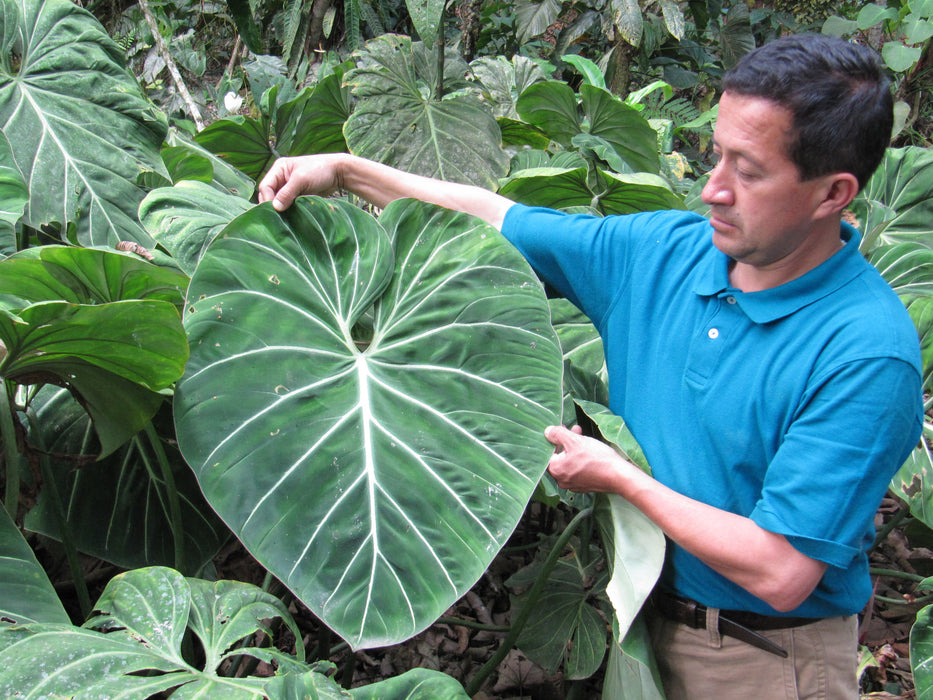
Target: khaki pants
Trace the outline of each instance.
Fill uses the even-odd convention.
[[[694,629],[652,613],[648,619],[652,644],[668,700],[857,700],[859,696],[857,677],[857,616],[824,619],[805,626],[759,633],[788,650],[789,657],[785,659],[730,637],[718,634],[718,610],[710,609],[707,616],[707,629]]]

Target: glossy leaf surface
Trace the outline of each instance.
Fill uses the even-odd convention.
[[[0,508],[0,626],[12,623],[47,622],[69,624],[69,619],[47,575],[38,562],[32,550],[4,509]]]
[[[159,152],[167,127],[165,117],[146,99],[133,75],[126,69],[124,52],[90,13],[67,0],[5,0],[0,6],[0,128],[10,142],[16,164],[29,185],[30,197],[24,220],[36,229],[42,224],[75,225],[77,240],[84,245],[113,244],[126,238],[150,248],[151,241],[136,221],[136,209],[145,192],[135,184],[138,173],[147,170],[164,172]]]
[[[486,106],[469,91],[469,84],[464,80],[466,65],[454,55],[446,57],[444,72],[445,97],[438,100],[433,93],[436,73],[433,54],[422,45],[402,36],[384,35],[369,42],[359,54],[358,67],[347,73],[345,79],[359,100],[344,128],[347,143],[353,153],[422,175],[495,189],[497,178],[505,174],[508,158],[500,146],[501,136],[496,120]]]
[[[542,430],[559,419],[561,356],[540,284],[519,254],[492,229],[473,218],[412,200],[395,201],[377,220],[345,202],[308,197],[281,214],[262,204],[232,222],[207,251],[192,279],[186,325],[193,351],[185,374],[176,391],[176,427],[183,454],[196,471],[206,498],[258,560],[296,593],[321,619],[355,647],[382,646],[404,640],[428,626],[477,580],[516,525],[553,451]]]

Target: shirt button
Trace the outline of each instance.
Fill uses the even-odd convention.
[[[732,304],[736,304],[737,302],[736,298],[733,296],[727,296],[726,299],[727,303]]]
[[[708,336],[710,339],[714,339],[718,338],[719,334],[719,330],[716,328],[711,328],[708,332]]]

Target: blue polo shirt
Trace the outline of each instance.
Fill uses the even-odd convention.
[[[656,479],[688,497],[749,518],[765,529],[785,535],[796,549],[829,565],[823,579],[808,599],[788,616],[826,617],[860,612],[871,592],[866,551],[874,537],[873,518],[891,479],[917,442],[923,421],[918,334],[901,301],[858,250],[859,233],[843,223],[844,247],[818,267],[788,283],[762,292],[744,293],[728,284],[728,258],[712,245],[709,221],[693,212],[667,211],[600,218],[516,205],[508,210],[502,231],[546,282],[575,304],[593,321],[603,340],[609,376],[610,409],[624,418],[644,452]],[[661,582],[667,588],[712,607],[780,614],[673,543],[669,543]]]

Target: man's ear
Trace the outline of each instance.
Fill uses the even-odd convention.
[[[825,180],[825,193],[823,201],[820,203],[817,214],[821,216],[837,215],[846,209],[858,193],[859,189],[858,179],[852,173],[842,172],[824,176]]]

